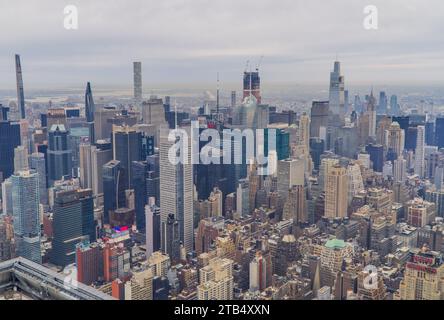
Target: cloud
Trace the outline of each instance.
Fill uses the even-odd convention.
[[[247,59],[257,61],[261,55],[265,56],[262,66],[263,82],[285,81],[326,83],[333,59],[338,55],[343,64],[346,81],[361,83],[402,82],[436,82],[444,80],[443,62],[444,44],[437,39],[444,31],[441,15],[444,5],[441,1],[399,0],[392,1],[334,0],[290,0],[130,0],[72,0],[41,0],[33,2],[22,0],[9,1],[3,0],[0,4],[0,74],[0,88],[13,88],[15,84],[13,54],[17,52],[21,54],[26,87],[47,88],[54,86],[82,86],[88,79],[99,86],[118,85],[129,87],[132,83],[132,60],[143,61],[144,83],[187,82],[213,82],[216,72],[220,72],[222,81],[238,81]],[[77,5],[79,13],[79,29],[74,31],[63,29],[63,7],[69,4]],[[362,25],[364,17],[363,8],[369,4],[377,5],[379,16],[379,30],[365,30]]]

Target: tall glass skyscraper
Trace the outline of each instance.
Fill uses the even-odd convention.
[[[104,223],[109,223],[109,218],[110,210],[116,210],[114,209],[125,207],[126,203],[125,198],[125,189],[123,181],[125,180],[125,173],[121,165],[120,161],[115,160],[111,160],[103,166],[102,173],[103,184],[104,206],[104,218],[103,216]]]
[[[24,91],[22,73],[20,58],[21,57],[17,54],[16,53],[15,58],[16,75],[17,89],[17,97],[18,107],[20,111],[21,119],[25,119],[26,117],[25,106]]]
[[[39,175],[39,179],[40,199],[40,203],[45,205],[48,204],[48,197],[46,177],[46,164],[45,157],[43,153],[34,153],[30,155],[30,168],[36,171]]]
[[[168,140],[168,132],[162,132],[160,142],[160,193],[161,215],[162,223],[167,223],[170,214],[174,215],[179,224],[180,239],[188,253],[193,250],[194,235],[193,224],[193,166],[191,163],[191,140],[188,144],[189,149],[188,154],[187,164],[181,163],[175,164],[171,163],[168,155],[170,149],[175,143]],[[180,155],[183,157],[186,155]]]
[[[62,177],[66,176],[70,176],[72,173],[72,153],[69,145],[68,138],[69,132],[65,128],[64,124],[54,124],[51,128],[48,134],[48,149],[47,153],[48,161],[48,176],[49,184],[52,185],[54,181],[62,179]]]
[[[345,99],[344,94],[344,78],[341,74],[340,63],[339,61],[335,61],[333,70],[330,74],[330,79],[329,102],[329,106],[331,111],[336,114],[343,116],[345,113],[345,108],[344,103]]]
[[[35,171],[31,170],[15,172],[11,177],[12,187],[12,195],[14,226],[14,236],[16,243],[16,249],[17,255],[38,263],[42,263],[40,244],[40,238],[39,191],[39,174]]]

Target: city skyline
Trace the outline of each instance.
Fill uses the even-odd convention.
[[[229,315],[270,314],[271,300],[282,300],[292,308],[295,300],[444,300],[444,92],[442,76],[444,47],[437,40],[441,3],[432,8],[415,0],[369,3],[340,0],[321,5],[321,1],[249,1],[170,0],[159,3],[135,0],[124,6],[122,0],[79,1],[69,5],[43,0],[40,5],[25,5],[19,1],[0,11],[0,22],[9,25],[0,36],[0,146],[0,300],[169,300],[163,315],[216,315],[211,305],[215,300]],[[210,303],[192,308],[201,301]]]

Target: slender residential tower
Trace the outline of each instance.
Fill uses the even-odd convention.
[[[16,74],[17,90],[17,101],[18,107],[20,111],[21,116],[21,120],[26,118],[25,105],[24,93],[23,82],[21,64],[20,59],[20,55],[16,54],[15,57]]]
[[[92,93],[90,82],[88,82],[86,87],[85,98],[85,115],[87,120],[89,131],[89,137],[90,143],[94,143],[95,142],[94,131],[94,118],[95,106]]]
[[[138,109],[140,109],[142,102],[142,66],[141,62],[133,62],[133,71],[134,91],[134,100],[136,105]]]

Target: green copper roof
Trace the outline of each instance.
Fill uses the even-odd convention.
[[[330,239],[332,240],[328,240],[325,245],[327,248],[334,249],[341,249],[345,247],[346,245],[346,244],[343,240],[337,239]]]

